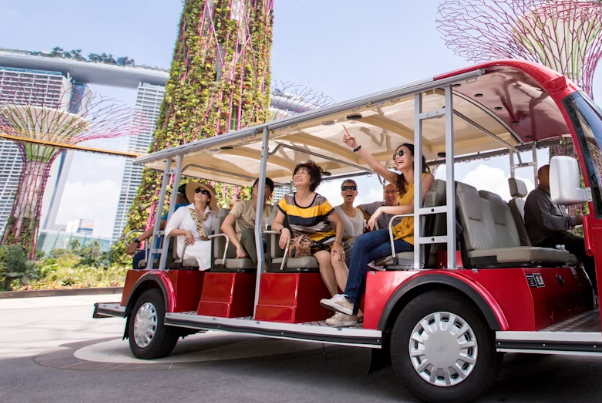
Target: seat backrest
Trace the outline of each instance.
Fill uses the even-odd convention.
[[[222,259],[223,257],[226,243],[226,239],[223,237],[217,237],[213,239],[213,251],[214,259]],[[221,208],[218,212],[217,217],[213,223],[213,234],[219,234],[223,233],[221,227],[225,219],[230,212],[230,209]]]
[[[501,248],[501,243],[494,222],[489,200],[481,198],[475,187],[462,183],[458,182],[456,186],[456,201],[458,210],[463,228],[463,235],[467,251],[471,251],[481,249],[486,249]]]
[[[501,248],[508,248],[520,246],[520,240],[517,228],[516,227],[515,222],[509,207],[503,199],[498,195],[494,193],[486,191],[479,191],[479,195],[484,199],[489,201],[495,227],[500,243]]]
[[[525,202],[522,198],[528,194],[525,183],[521,180],[513,178],[509,178],[508,181],[511,195],[513,198],[507,203],[511,211],[519,234],[520,242],[522,246],[532,246],[524,221],[524,216]]]

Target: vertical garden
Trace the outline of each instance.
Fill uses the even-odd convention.
[[[184,4],[166,92],[149,152],[153,152],[225,133],[242,128],[263,123],[270,119],[270,59],[272,40],[273,14],[273,0],[186,0]],[[148,228],[154,221],[155,209],[161,186],[162,174],[145,169],[142,175],[142,181],[130,210],[128,223],[124,229],[124,235],[134,229]],[[222,205],[229,204],[236,196],[235,188],[231,185],[215,184]],[[119,255],[123,255],[123,242],[116,246]]]

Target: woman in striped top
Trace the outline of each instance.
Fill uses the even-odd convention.
[[[315,192],[321,181],[323,169],[311,161],[296,166],[293,173],[293,181],[297,191],[282,198],[278,204],[278,211],[271,229],[281,233],[279,245],[283,250],[289,245],[292,237],[307,235],[312,241],[312,254],[318,260],[321,276],[332,297],[337,294],[337,285],[344,289],[348,270],[345,264],[345,255],[342,245],[342,239],[344,231],[344,221],[333,208],[325,197]],[[283,226],[285,215],[293,234]]]

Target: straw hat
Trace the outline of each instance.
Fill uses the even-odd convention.
[[[208,191],[211,195],[209,203],[210,208],[215,208],[217,205],[217,201],[215,189],[212,186],[203,184],[195,181],[189,181],[186,185],[186,196],[190,203],[194,203],[195,191],[198,187]]]

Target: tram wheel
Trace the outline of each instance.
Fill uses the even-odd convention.
[[[391,358],[396,375],[408,391],[421,400],[434,403],[448,403],[469,402],[477,399],[486,393],[493,385],[501,368],[502,354],[496,352],[494,332],[490,330],[480,312],[469,299],[455,292],[447,290],[433,290],[416,297],[402,311],[395,322],[391,339]]]
[[[179,337],[177,329],[164,325],[165,313],[165,304],[162,292],[158,289],[154,288],[146,291],[139,297],[135,304],[128,322],[128,331],[130,350],[135,357],[142,359],[154,359],[168,356],[174,348],[177,342]]]

